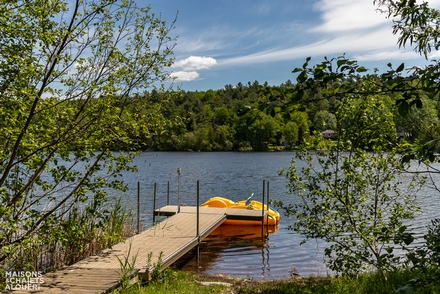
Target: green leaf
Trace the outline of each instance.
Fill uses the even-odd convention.
[[[358,67],[356,71],[359,73],[367,72],[369,70],[363,66],[359,66],[361,67]]]
[[[337,66],[340,67],[345,64],[347,64],[347,60],[345,59],[341,59],[337,60]]]
[[[412,156],[407,154],[403,156],[401,162],[404,163],[409,163],[411,160]]]
[[[403,242],[407,245],[410,245],[414,240],[414,239],[413,235],[409,234],[404,234],[402,240],[403,238]]]
[[[302,83],[306,81],[308,77],[307,73],[304,71],[302,72],[298,75],[297,80],[300,83]]]
[[[307,68],[308,64],[311,59],[311,57],[307,57],[305,63],[304,63],[302,68],[305,70]]]
[[[404,63],[402,63],[396,70],[396,72],[400,72],[403,71],[404,67]]]
[[[398,107],[398,111],[399,113],[402,117],[406,117],[408,115],[410,108],[410,107],[407,101],[402,101]]]

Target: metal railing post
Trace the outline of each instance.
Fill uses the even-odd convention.
[[[197,237],[200,237],[199,226],[199,222],[200,224],[199,219],[200,214],[199,203],[199,198],[200,200],[199,195],[200,197],[199,188],[199,181],[197,181],[197,198],[196,203],[197,217],[196,234]]]
[[[155,215],[156,199],[156,183],[154,183],[153,201],[153,226],[155,223]]]
[[[138,182],[137,185],[138,190],[137,193],[137,234],[141,233],[140,232],[140,182]]]
[[[269,236],[269,203],[270,199],[269,194],[270,196],[270,191],[269,180],[267,183],[267,202],[266,200],[267,206],[267,218],[266,216],[267,222],[267,236]]]
[[[171,204],[170,203],[170,183],[168,180],[167,185],[167,205]]]
[[[264,207],[265,191],[265,180],[263,180],[263,184],[262,197],[262,238],[264,241],[264,211],[265,211]]]
[[[199,181],[197,181],[197,193],[196,208],[197,212],[196,223],[196,235],[198,239],[197,250],[197,260],[199,260],[200,246],[200,229],[199,231],[200,217],[199,201],[200,197],[199,186]]]
[[[180,205],[181,201],[180,194],[180,181],[181,169],[179,168],[177,169],[178,177],[178,206],[177,213],[180,213]]]

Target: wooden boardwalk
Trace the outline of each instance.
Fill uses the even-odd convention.
[[[31,291],[14,291],[10,293],[107,293],[118,287],[121,282],[121,266],[119,260],[124,261],[127,257],[130,262],[136,256],[132,278],[148,279],[150,272],[161,256],[162,269],[168,267],[189,251],[195,247],[207,236],[227,219],[256,220],[263,220],[262,211],[239,209],[207,208],[199,206],[199,230],[197,230],[197,207],[180,206],[180,213],[176,214],[178,206],[167,206],[156,210],[156,215],[169,216],[154,226],[143,232],[128,239],[123,243],[119,243],[97,255],[85,259],[61,270],[43,275],[44,283],[40,285],[40,289]]]

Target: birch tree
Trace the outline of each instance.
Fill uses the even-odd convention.
[[[63,233],[60,223],[62,215],[81,202],[94,201],[96,211],[107,197],[108,188],[124,190],[125,186],[116,175],[130,169],[131,155],[110,153],[109,146],[116,141],[129,143],[122,126],[130,123],[123,110],[126,101],[132,94],[143,91],[168,78],[167,68],[173,61],[172,54],[176,39],[170,36],[175,21],[168,25],[151,11],[150,7],[138,7],[134,0],[0,0],[0,247],[0,263],[17,250],[50,238],[56,234],[61,238]]]

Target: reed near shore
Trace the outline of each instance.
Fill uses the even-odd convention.
[[[5,271],[12,271],[17,272],[21,271],[34,272],[49,272],[75,263],[89,256],[94,255],[103,250],[135,234],[135,224],[132,212],[123,207],[119,198],[113,201],[109,201],[98,210],[94,209],[94,202],[92,201],[84,207],[74,207],[63,213],[58,216],[61,220],[57,229],[50,232],[40,231],[38,235],[34,236],[30,236],[34,241],[27,246],[22,246],[10,255],[0,266],[1,275],[0,286],[1,290],[4,283]]]

